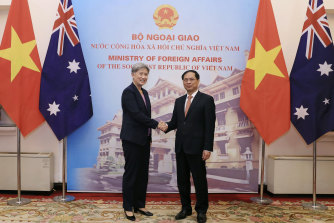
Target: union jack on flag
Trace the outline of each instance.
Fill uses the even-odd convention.
[[[333,70],[334,58],[334,48],[330,32],[323,2],[322,0],[310,0],[306,15],[306,17],[296,56],[290,76],[291,102],[291,121],[308,145],[327,132],[334,130],[334,74]]]
[[[86,122],[93,114],[90,86],[88,74],[79,38],[71,0],[59,0],[59,6],[57,12],[57,17],[55,21],[53,31],[42,71],[40,92],[39,109],[58,139],[60,140],[67,136]]]
[[[330,34],[329,29],[329,25],[327,20],[326,13],[323,2],[321,1],[313,0],[309,3],[306,14],[306,19],[303,28],[302,36],[303,35],[307,32],[307,38],[306,55],[307,59],[311,59],[312,57],[314,40],[314,36],[315,34],[324,47],[326,47],[332,43],[331,35]]]
[[[74,15],[73,6],[72,4],[68,4],[68,0],[64,0],[62,4],[61,0],[57,11],[57,13],[56,18],[53,29],[53,33],[57,32],[59,30],[58,46],[57,51],[57,52],[60,57],[63,53],[64,41],[65,33],[72,46],[76,46],[79,42],[79,40],[78,36],[74,30],[74,28],[77,29],[77,26]]]

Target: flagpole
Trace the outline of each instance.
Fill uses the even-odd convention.
[[[20,131],[18,127],[17,128],[17,185],[18,197],[14,199],[8,200],[7,204],[13,206],[19,206],[27,204],[31,202],[31,199],[21,198],[21,154],[20,135]],[[7,125],[10,126],[14,126],[12,125]]]
[[[55,196],[53,200],[57,202],[69,202],[75,200],[75,197],[70,195],[65,195],[66,188],[65,184],[66,180],[65,174],[66,168],[66,158],[67,142],[67,138],[66,136],[63,140],[63,150],[62,173],[62,196]]]
[[[263,192],[264,176],[264,170],[265,152],[265,143],[263,139],[262,140],[262,149],[261,166],[261,178],[260,193],[260,197],[252,197],[250,200],[257,203],[262,204],[268,204],[272,203],[272,200],[268,198],[264,198],[263,196]]]
[[[322,210],[327,210],[328,208],[328,207],[318,203],[316,203],[316,164],[316,153],[317,155],[316,148],[316,141],[314,141],[313,144],[313,199],[312,203],[304,203],[302,204],[305,209]]]

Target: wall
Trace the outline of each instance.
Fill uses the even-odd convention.
[[[290,73],[298,45],[302,27],[305,18],[306,8],[308,0],[272,0],[273,7],[276,18],[277,25],[288,70]],[[30,7],[38,48],[42,64],[43,64],[49,41],[55,16],[55,12],[58,2],[57,0],[28,0]],[[62,142],[58,141],[46,123],[44,123],[29,135],[21,140],[22,144],[21,148],[22,152],[50,152],[54,153],[55,159],[55,167],[54,182],[61,182],[62,152]],[[290,131],[270,145],[266,147],[266,156],[271,155],[312,155],[312,144],[307,146],[295,128],[292,125]],[[15,129],[10,129],[0,128],[0,152],[16,152],[16,142]],[[334,155],[333,144],[334,138],[334,134],[329,134],[319,139],[317,145],[318,151],[318,155]],[[0,0],[0,36],[2,36],[11,0]],[[334,0],[324,0],[327,9],[328,17],[332,32],[334,34]]]

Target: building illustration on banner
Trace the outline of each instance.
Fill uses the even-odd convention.
[[[216,125],[214,141],[214,150],[210,159],[206,162],[209,192],[215,192],[224,190],[227,192],[256,192],[257,190],[259,147],[259,135],[254,127],[239,107],[241,80],[244,72],[235,68],[229,77],[223,77],[217,74],[210,85],[200,85],[198,90],[213,96],[216,104]],[[124,169],[124,161],[122,145],[121,141],[119,137],[121,128],[122,117],[121,109],[114,117],[112,121],[108,121],[102,126],[98,128],[100,145],[97,161],[95,168],[100,171],[105,172],[99,176],[108,187],[116,187],[120,185],[122,181],[122,176]],[[150,163],[150,174],[148,191],[153,192],[161,192],[161,190],[168,192],[177,192],[174,144],[175,142],[175,130],[166,134],[158,130],[153,130]],[[151,100],[152,108],[152,118],[158,121],[169,121],[171,118],[175,99],[185,94],[185,90],[169,81],[164,79],[160,78],[152,88],[147,89]],[[117,190],[121,191],[121,188],[112,188]]]

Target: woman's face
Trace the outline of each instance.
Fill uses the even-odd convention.
[[[146,68],[142,68],[137,71],[138,72],[132,73],[133,81],[133,82],[137,87],[141,87],[145,84],[146,84],[148,77],[149,72],[148,71]]]

